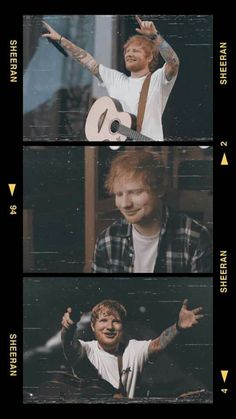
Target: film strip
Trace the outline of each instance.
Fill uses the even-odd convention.
[[[48,404],[124,404],[228,405],[235,395],[234,359],[231,355],[233,328],[234,270],[234,249],[232,245],[235,205],[233,197],[234,185],[235,150],[231,109],[233,87],[232,40],[230,25],[221,26],[222,16],[215,13],[204,15],[79,15],[34,15],[14,16],[4,35],[3,60],[1,75],[8,103],[3,110],[5,131],[1,183],[1,219],[5,228],[2,266],[4,290],[8,303],[4,318],[2,351],[6,360],[1,369],[6,393],[11,394],[17,406]],[[164,141],[152,141],[150,132],[137,133],[131,114],[120,109],[120,103],[111,100],[100,81],[94,81],[87,71],[71,59],[67,38],[99,57],[104,65],[125,72],[122,45],[144,23],[150,30],[150,20],[181,59],[179,73],[162,117]],[[123,366],[111,378],[99,370],[106,383],[96,380],[90,364],[72,368],[61,349],[60,331],[62,314],[74,322],[78,340],[88,342],[99,336],[97,318],[91,317],[91,309],[104,300],[117,301],[128,310],[127,330],[131,341],[150,342],[174,331],[177,335],[168,348],[146,366],[134,392],[130,383],[134,368],[123,354]],[[145,229],[129,232],[132,243],[125,254],[121,252],[119,222],[121,216],[132,226],[144,225]],[[151,155],[155,164],[155,185],[160,183],[160,189],[153,194],[161,201],[161,215],[155,217],[154,229],[148,229],[150,216],[159,208],[153,200],[152,164],[144,170],[144,157]],[[166,208],[176,213],[173,224],[180,223],[164,248],[162,236]],[[145,231],[150,238],[158,225],[158,253],[146,252],[141,244]],[[123,172],[129,175],[123,183],[112,183],[112,163],[120,154]],[[59,43],[42,38],[42,20],[63,35]],[[119,335],[119,327],[112,325],[100,340],[103,350]],[[113,322],[122,322],[120,311],[105,305],[105,319],[113,317]],[[180,319],[184,312],[196,317],[186,332]],[[125,388],[125,398],[113,397],[120,392],[119,374]],[[138,59],[131,49],[128,67],[132,69]],[[136,164],[135,179],[130,168],[139,157],[143,167]],[[207,239],[213,239],[213,268]],[[159,68],[163,68],[165,55],[160,55]],[[176,243],[186,246],[183,255]],[[138,219],[141,210],[146,224]],[[143,180],[142,171],[146,173],[147,184]],[[191,245],[187,248],[187,235]],[[115,228],[113,237],[110,228]]]

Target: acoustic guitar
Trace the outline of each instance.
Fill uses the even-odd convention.
[[[95,101],[90,110],[86,120],[85,129],[86,137],[88,141],[124,141],[127,139],[137,141],[154,141],[154,140],[135,131],[136,121],[136,117],[133,115],[123,111],[122,107],[119,101],[113,98],[103,96]]]

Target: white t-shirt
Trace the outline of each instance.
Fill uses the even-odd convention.
[[[122,358],[122,382],[129,398],[133,398],[134,396],[137,379],[143,368],[144,363],[148,360],[148,347],[151,340],[145,341],[129,340],[128,344],[125,349]],[[83,356],[87,356],[89,360],[95,367],[97,369],[100,376],[107,381],[114,387],[118,389],[119,387],[119,375],[118,360],[116,356],[107,352],[98,346],[98,341],[95,340],[86,342],[79,339],[79,341],[83,349]]]
[[[141,235],[133,226],[132,231],[133,243],[135,256],[134,263],[134,267],[133,272],[145,273],[149,273],[154,272],[154,269],[157,256],[157,251],[159,239],[159,233],[151,236],[147,236]]]
[[[162,115],[164,111],[168,98],[173,87],[177,76],[173,77],[171,81],[167,80],[164,72],[165,64],[162,68],[158,69],[152,74],[149,88],[148,95],[142,127],[141,133],[146,136],[154,140],[159,141],[163,141]],[[127,76],[119,71],[108,68],[100,64],[99,67],[99,73],[108,92],[109,96],[116,99],[121,103],[123,110],[137,116],[138,106],[141,89],[146,76],[138,78]]]

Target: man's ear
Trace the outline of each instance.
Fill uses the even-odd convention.
[[[93,323],[91,321],[91,326],[93,333],[95,331]]]

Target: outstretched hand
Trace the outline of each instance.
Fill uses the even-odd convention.
[[[181,329],[185,329],[190,328],[198,324],[199,319],[203,318],[205,316],[202,314],[198,314],[201,312],[203,308],[202,307],[198,307],[192,310],[188,310],[187,305],[189,300],[185,299],[179,313],[178,325]]]
[[[135,14],[135,18],[140,27],[141,28],[136,28],[136,30],[140,35],[144,35],[148,36],[157,34],[157,30],[153,22],[151,21],[142,21],[137,14],[136,16]]]
[[[54,30],[51,26],[44,21],[42,21],[43,27],[45,29],[49,32],[47,33],[45,33],[41,35],[41,36],[49,39],[53,41],[59,41],[61,37],[59,33]]]
[[[73,325],[76,323],[71,319],[72,311],[71,307],[68,307],[66,312],[64,313],[61,324],[64,328],[68,329]]]

